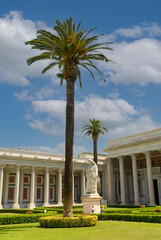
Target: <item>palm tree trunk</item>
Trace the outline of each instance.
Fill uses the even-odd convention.
[[[67,86],[66,87],[66,95],[67,99],[66,108],[66,134],[65,139],[66,137],[65,143],[66,141],[65,152],[65,167],[64,186],[64,217],[72,217],[73,215],[72,209],[73,201],[73,183],[72,173],[73,153],[73,149],[74,129],[74,81],[71,79],[66,80],[66,82]]]
[[[93,143],[94,157],[94,161],[97,165],[97,138],[95,138],[93,139]]]

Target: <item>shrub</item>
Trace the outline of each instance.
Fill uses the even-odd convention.
[[[18,213],[22,214],[26,213],[27,209],[0,209],[0,213]]]
[[[50,228],[61,228],[78,227],[84,227],[95,226],[98,220],[98,217],[95,215],[92,216],[88,215],[89,216],[85,216],[69,217],[56,217],[52,216],[46,217],[41,217],[39,220],[39,222],[41,227]]]
[[[151,215],[139,214],[141,215],[137,214],[119,214],[113,213],[115,214],[97,214],[98,218],[98,220],[111,220],[124,221],[141,222],[159,223],[161,223],[161,214],[160,216],[155,214]]]
[[[116,208],[140,208],[140,205],[107,205],[108,209],[109,207]]]
[[[9,215],[4,215],[0,216],[0,225],[16,224],[27,223],[31,223],[38,222],[39,218],[44,216],[48,216],[52,214],[50,213],[45,213],[47,214],[41,213],[39,214],[25,214]]]
[[[117,214],[121,213],[128,214],[132,213],[132,209],[105,209],[104,212],[107,213],[117,213]]]

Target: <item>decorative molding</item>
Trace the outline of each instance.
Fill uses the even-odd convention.
[[[119,148],[123,148],[126,147],[126,148],[130,146],[134,146],[139,145],[146,143],[155,142],[159,140],[161,140],[161,137],[156,137],[154,138],[146,139],[137,141],[130,143],[121,144],[117,146],[109,147],[111,148],[104,149],[107,153],[109,149],[110,150],[114,150],[115,148],[115,150]]]

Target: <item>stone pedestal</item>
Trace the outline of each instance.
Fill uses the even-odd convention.
[[[94,208],[94,213],[100,213],[100,202],[102,198],[103,197],[99,197],[101,196],[97,193],[98,194],[87,194],[83,195],[81,199],[82,199],[83,207],[83,213],[86,214],[91,214],[91,209],[93,205]]]

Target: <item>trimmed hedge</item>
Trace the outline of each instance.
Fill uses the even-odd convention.
[[[26,213],[27,210],[28,212],[28,209],[0,209],[0,213],[18,213],[22,214]],[[32,211],[32,210],[31,209],[31,211]]]
[[[24,214],[8,215],[4,215],[0,216],[0,225],[18,224],[25,223],[31,223],[38,222],[39,218],[44,216],[48,216],[50,215],[51,217],[51,213],[41,213],[39,214]]]
[[[88,215],[88,216],[69,217],[56,217],[52,216],[46,217],[41,217],[39,220],[40,226],[46,228],[61,228],[78,227],[86,227],[95,226],[98,220],[98,217],[95,215],[91,215],[93,216]]]
[[[157,223],[161,223],[161,215],[156,214],[154,215],[133,214],[115,214],[117,213],[112,214],[108,214],[104,213],[106,214],[97,214],[98,218],[98,220],[111,220],[124,221],[141,222]]]
[[[119,214],[122,213],[127,214],[131,214],[132,212],[132,210],[128,209],[118,209],[120,210],[116,209],[105,209],[104,212],[107,213],[115,213]]]
[[[112,207],[113,208],[140,208],[140,205],[107,205],[108,208]]]

